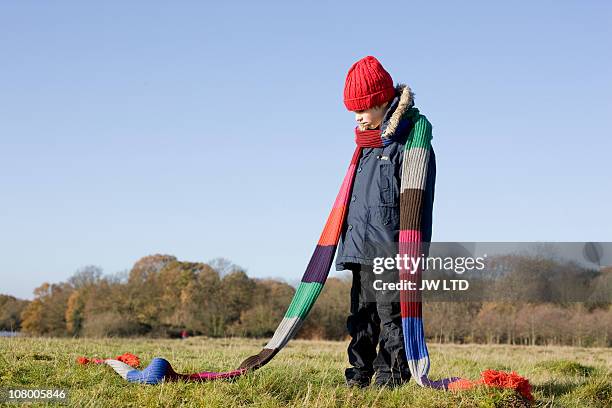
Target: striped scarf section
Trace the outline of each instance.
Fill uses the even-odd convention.
[[[202,372],[191,374],[180,374],[175,372],[168,361],[162,358],[154,358],[146,369],[138,370],[119,360],[109,359],[103,360],[125,379],[131,382],[154,384],[167,380],[205,381],[239,376],[264,366],[294,337],[304,322],[325,284],[335,253],[347,212],[349,199],[358,162],[363,147],[384,147],[392,141],[379,130],[359,131],[356,127],[356,146],[347,171],[321,234],[292,300],[273,336],[259,353],[247,358],[234,370],[223,372]],[[406,116],[412,125],[404,147],[404,157],[401,169],[399,254],[418,258],[421,253],[421,219],[427,171],[431,148],[432,128],[425,116],[420,114],[418,109],[412,106],[406,111]],[[420,386],[447,390],[449,384],[461,378],[455,377],[434,381],[427,378],[430,364],[423,326],[420,291],[401,290],[400,297],[402,322],[406,354],[412,376]],[[414,281],[419,289],[422,271],[418,269],[412,271],[400,269],[400,280]]]

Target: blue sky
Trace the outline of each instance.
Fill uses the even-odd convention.
[[[63,281],[84,265],[99,265],[108,274],[128,269],[139,257],[156,253],[173,254],[182,260],[204,261],[223,256],[246,268],[250,276],[298,280],[307,265],[354,149],[354,117],[342,104],[343,79],[352,63],[369,54],[377,57],[396,81],[409,84],[416,93],[416,105],[432,122],[438,169],[432,240],[442,241],[611,241],[612,63],[612,5],[607,1],[433,2],[371,2],[118,2],[1,2],[0,7],[0,249],[0,292],[28,298],[39,283]]]

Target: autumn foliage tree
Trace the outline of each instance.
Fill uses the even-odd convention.
[[[21,316],[24,310],[27,306],[29,302],[24,300],[18,299],[13,296],[5,295],[0,295],[0,330],[5,331],[17,331],[22,325]]]

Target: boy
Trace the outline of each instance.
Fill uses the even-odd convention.
[[[378,129],[387,135],[388,139],[383,138],[383,148],[364,147],[358,163],[344,226],[340,238],[336,260],[336,270],[351,270],[353,276],[351,292],[350,314],[347,319],[347,327],[351,340],[347,351],[351,367],[345,370],[347,386],[367,387],[375,373],[375,385],[394,387],[407,382],[410,378],[405,351],[398,294],[373,289],[374,280],[399,281],[397,270],[379,276],[373,272],[373,257],[395,256],[389,249],[399,241],[399,212],[400,180],[404,146],[413,125],[404,113],[414,106],[414,94],[407,85],[401,84],[394,86],[392,78],[375,57],[367,56],[352,65],[347,74],[344,91],[344,102],[347,109],[355,113],[357,124],[356,133]],[[422,242],[430,242],[434,191],[436,171],[435,153],[431,150],[423,199]]]

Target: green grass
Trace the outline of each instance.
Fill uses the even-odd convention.
[[[211,339],[195,337],[183,340],[129,339],[80,339],[0,338],[0,387],[63,387],[70,391],[70,405],[82,407],[93,406],[123,407],[174,406],[236,407],[240,406],[277,407],[293,406],[350,407],[520,407],[526,405],[510,391],[483,387],[467,391],[447,392],[421,388],[413,381],[395,390],[379,389],[348,389],[344,387],[343,371],[347,365],[346,342],[293,340],[264,368],[234,381],[221,381],[206,383],[165,383],[154,386],[128,384],[105,365],[78,366],[74,360],[79,356],[113,357],[128,351],[140,356],[145,365],[155,356],[167,358],[178,372],[212,371],[233,369],[246,357],[259,351],[266,341],[254,339]],[[461,345],[430,345],[431,379],[455,375],[475,380],[483,369],[513,370],[530,379],[538,407],[612,407],[612,349],[597,348]]]

